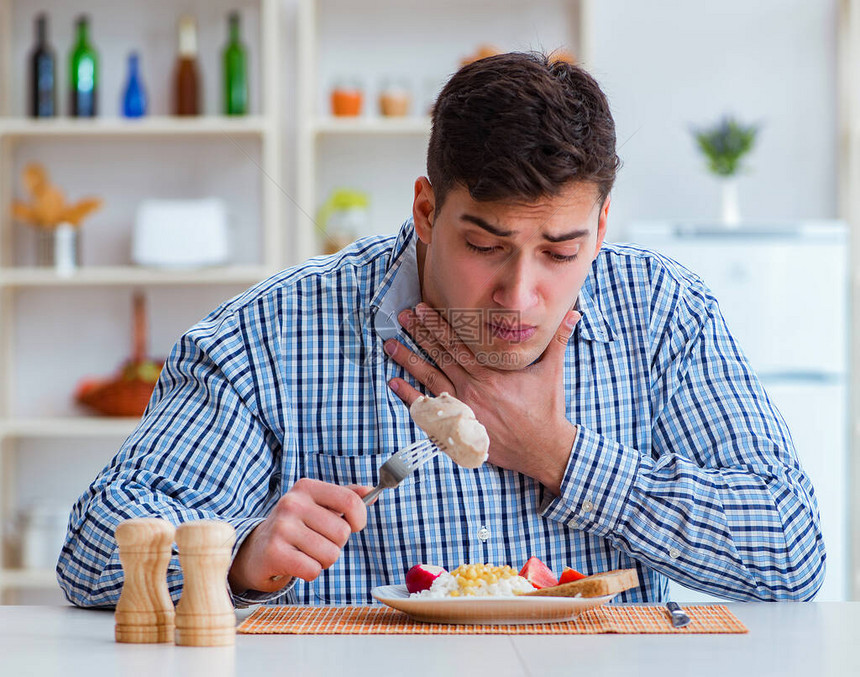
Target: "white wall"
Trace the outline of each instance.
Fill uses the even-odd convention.
[[[720,217],[720,188],[707,172],[689,131],[691,125],[707,125],[726,113],[764,125],[740,185],[742,218],[758,221],[836,217],[837,156],[836,29],[837,0],[640,0],[592,0],[592,57],[588,66],[607,92],[616,120],[623,166],[613,196],[610,239],[626,239],[626,224],[633,220],[653,218],[708,219]],[[285,157],[289,158],[295,146],[295,57],[293,41],[297,0],[283,0],[284,48]],[[424,167],[422,149],[394,145],[392,152],[363,159],[345,151],[344,161],[372,165],[368,174],[400,174],[401,180]],[[462,35],[413,26],[409,39],[434,43],[430,53],[438,56],[450,51],[452,67],[462,49]],[[381,206],[372,227],[374,232],[388,232],[408,216],[409,194],[395,206]],[[515,47],[557,46],[558,32],[532,29],[528,43]],[[365,4],[378,32],[394,19],[381,10],[388,2],[369,0]],[[378,65],[380,50],[372,55],[353,53],[348,69],[360,73],[364,62]],[[396,57],[388,71],[397,74],[413,72],[419,99],[428,76],[398,67]],[[287,189],[294,195],[294,170],[289,160],[284,164]],[[337,58],[329,53],[322,77],[332,79]],[[333,170],[334,174],[322,177],[324,184],[337,183],[343,171]],[[504,44],[504,37],[491,25],[486,32]],[[487,37],[477,30],[473,38],[475,46]],[[464,13],[462,21],[473,21],[472,13]],[[404,40],[397,39],[398,55]]]
[[[733,113],[744,121],[763,122],[759,143],[750,157],[749,170],[740,183],[741,217],[758,221],[836,216],[837,129],[836,124],[836,0],[649,0],[598,0],[593,3],[594,54],[590,68],[607,91],[617,123],[620,153],[624,163],[613,198],[611,216],[616,239],[623,239],[625,223],[642,218],[710,219],[719,217],[720,192],[693,143],[688,127],[712,123],[724,113]]]

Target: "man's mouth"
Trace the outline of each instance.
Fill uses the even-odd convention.
[[[530,325],[520,325],[516,326],[491,324],[487,324],[493,336],[510,343],[519,343],[529,340],[535,333],[538,327]]]

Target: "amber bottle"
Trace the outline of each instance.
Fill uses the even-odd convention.
[[[192,116],[200,114],[200,101],[201,89],[197,56],[197,37],[196,24],[193,17],[185,16],[180,19],[179,26],[179,51],[174,76],[174,114],[182,116]]]

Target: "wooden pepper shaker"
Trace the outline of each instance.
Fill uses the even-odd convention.
[[[115,612],[115,641],[125,643],[155,643],[172,642],[174,633],[174,606],[167,587],[167,569],[171,556],[175,530],[172,524],[160,518],[137,518],[120,522],[115,531],[115,537],[119,547],[119,555],[124,574],[123,588]]]
[[[201,520],[181,524],[176,531],[176,538],[183,575],[183,590],[176,608],[176,624],[175,641],[176,645],[199,646],[218,646],[234,644],[236,620],[232,603],[228,593],[227,578],[231,561],[232,547],[235,541],[235,530],[229,523],[210,520]]]

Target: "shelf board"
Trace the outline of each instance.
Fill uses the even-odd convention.
[[[312,132],[318,136],[323,135],[429,135],[431,128],[430,117],[412,117],[370,117],[366,118],[360,117],[351,118],[347,117],[339,118],[331,117],[314,119],[310,124]]]
[[[73,416],[59,416],[61,417],[31,418],[12,418],[0,419],[0,437],[21,438],[47,438],[126,437],[134,430],[140,419],[136,418],[124,418]]]
[[[38,570],[22,569],[10,569],[0,569],[0,588],[12,588],[16,589],[31,588],[54,588],[58,587],[55,570],[51,569]]]
[[[247,266],[226,266],[185,269],[156,268],[132,266],[96,266],[79,268],[68,275],[61,275],[51,268],[29,267],[10,267],[0,269],[0,287],[54,287],[75,286],[144,285],[150,286],[164,285],[254,284],[269,276],[273,271],[262,265],[249,265]]]
[[[43,119],[0,117],[0,136],[16,138],[31,138],[124,137],[206,136],[233,135],[262,135],[269,127],[267,119],[261,116],[246,116],[231,118],[220,116],[181,117],[156,116],[137,119],[114,118],[75,119],[62,117]]]

